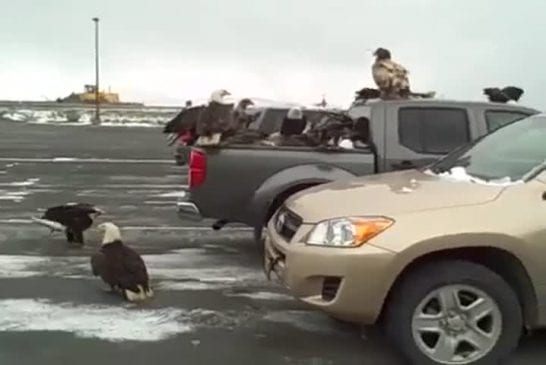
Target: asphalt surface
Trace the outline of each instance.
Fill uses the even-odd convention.
[[[142,128],[82,127],[31,125],[0,121],[0,364],[124,364],[256,364],[402,364],[401,360],[373,328],[365,330],[338,322],[295,301],[277,284],[266,281],[261,268],[260,250],[253,244],[250,232],[239,227],[217,233],[208,229],[209,221],[198,224],[180,221],[176,216],[175,203],[181,187],[186,183],[185,170],[174,164],[171,151],[159,129]],[[62,234],[50,235],[46,228],[30,223],[29,217],[40,214],[39,209],[70,201],[83,201],[96,204],[108,212],[99,221],[113,221],[121,227],[124,241],[139,251],[148,265],[156,295],[151,302],[138,305],[128,304],[116,296],[103,292],[101,281],[91,276],[88,256],[98,248],[100,237],[93,228],[86,233],[86,245],[83,249],[68,248]],[[539,333],[523,341],[511,364],[540,364],[546,361],[545,335]]]

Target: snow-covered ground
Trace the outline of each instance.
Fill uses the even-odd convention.
[[[0,110],[0,120],[4,119],[10,121],[34,124],[69,125],[91,125],[94,117],[94,110],[88,108],[60,109],[45,108],[41,109],[35,108],[23,108],[4,108]],[[180,108],[174,108],[170,109],[149,107],[151,108],[125,109],[105,109],[101,110],[101,126],[148,127],[158,127],[163,125],[173,118],[180,110]]]

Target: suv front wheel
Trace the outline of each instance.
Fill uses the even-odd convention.
[[[408,273],[394,290],[387,304],[384,323],[387,336],[395,343],[400,351],[414,364],[444,364],[448,365],[495,364],[504,359],[517,347],[522,330],[522,312],[516,293],[498,274],[481,265],[459,260],[451,260],[426,264]]]

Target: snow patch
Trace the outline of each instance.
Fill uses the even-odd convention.
[[[282,301],[290,301],[294,298],[286,294],[271,292],[259,291],[257,292],[228,294],[228,296],[233,297],[244,297],[256,300],[261,300]]]
[[[0,278],[24,278],[43,275],[41,271],[34,268],[45,264],[49,260],[43,257],[29,256],[0,255]]]
[[[31,109],[19,108],[13,108],[8,111],[0,112],[0,118],[12,121],[33,124],[64,126],[86,126],[91,125],[94,118],[94,111],[90,108],[80,108],[77,107],[68,109],[43,109],[35,108]],[[112,127],[160,127],[168,122],[180,112],[179,108],[145,108],[117,109],[103,109],[101,113],[101,126]]]
[[[29,179],[24,180],[26,181],[15,182],[11,182],[6,184],[7,186],[20,187],[32,186],[33,185],[40,180],[38,179],[40,178],[31,178]]]
[[[0,278],[25,278],[39,276],[48,276],[63,277],[67,278],[74,275],[80,275],[83,273],[88,273],[90,269],[88,258],[84,257],[43,257],[23,255],[0,255]]]
[[[59,331],[72,333],[78,337],[87,338],[97,338],[113,342],[130,341],[160,341],[174,336],[181,333],[192,331],[192,326],[188,323],[190,319],[184,311],[175,308],[151,309],[132,309],[128,306],[85,305],[69,303],[53,303],[44,299],[9,299],[0,301],[0,331],[20,332],[37,331]]]
[[[436,174],[429,169],[425,171],[426,174],[446,179],[451,181],[466,182],[479,184],[483,185],[500,186],[509,186],[523,183],[522,180],[513,181],[508,177],[504,177],[499,179],[491,180],[485,180],[472,176],[468,174],[465,167],[459,166],[455,166],[448,171]]]
[[[20,202],[24,199],[23,198],[19,196],[7,195],[0,195],[0,200],[3,201],[9,201]]]
[[[208,283],[200,281],[164,281],[157,284],[156,287],[161,290],[180,291],[198,291],[217,290],[222,289],[228,286],[221,284]]]

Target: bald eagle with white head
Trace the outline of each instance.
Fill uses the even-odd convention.
[[[380,92],[380,97],[383,99],[402,99],[409,98],[410,94],[410,85],[408,75],[409,74],[408,70],[401,65],[391,60],[391,54],[389,50],[382,48],[378,48],[373,54],[376,58],[375,62],[372,67],[372,72],[373,78]]]
[[[141,256],[133,249],[125,245],[122,241],[120,230],[114,223],[107,222],[99,225],[98,228],[104,232],[104,234],[100,251],[93,255],[90,260],[92,272],[94,276],[100,276],[103,281],[109,286],[109,291],[120,292],[128,301],[141,301],[153,297],[153,291],[149,282],[149,278],[146,266]]]
[[[231,95],[231,93],[223,89],[213,91],[207,105],[201,112],[196,128],[196,132],[199,137],[196,142],[196,145],[215,145],[219,144],[223,133],[233,128],[234,124],[233,118],[234,104],[226,100],[225,97]]]

